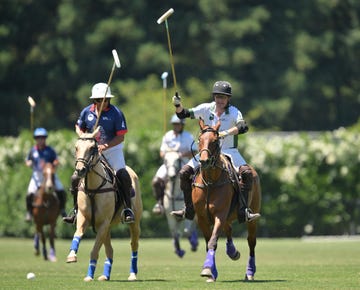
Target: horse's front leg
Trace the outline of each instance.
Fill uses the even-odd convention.
[[[137,267],[138,257],[138,252],[140,233],[140,216],[137,211],[135,214],[136,216],[135,222],[129,225],[130,230],[131,246],[132,253],[131,254],[130,270],[129,274],[128,281],[133,281],[137,280],[138,266]]]
[[[106,258],[104,264],[103,274],[97,279],[100,281],[106,281],[110,280],[111,270],[112,270],[113,258],[113,248],[111,242],[111,236],[110,227],[105,238],[104,243]]]
[[[36,230],[40,240],[41,240],[42,246],[42,252],[44,260],[47,260],[48,258],[47,253],[46,242],[46,238],[44,234],[42,225],[37,225],[36,228]]]
[[[251,222],[247,223],[248,233],[248,238],[247,238],[249,249],[249,258],[246,271],[245,280],[254,280],[254,276],[256,271],[255,254],[256,240],[256,221]]]
[[[81,239],[83,236],[88,225],[88,222],[84,216],[81,212],[82,211],[78,211],[76,221],[76,230],[73,237],[71,245],[69,254],[68,254],[66,262],[69,263],[73,263],[77,262],[77,255],[76,255],[78,251]]]
[[[97,232],[95,241],[94,245],[90,254],[90,258],[87,275],[84,279],[85,282],[93,281],[95,272],[100,249],[103,244],[106,240],[110,230],[110,224],[111,216],[110,218],[106,220],[97,228]]]
[[[55,262],[57,261],[55,249],[55,230],[56,224],[51,224],[50,227],[49,234],[50,250],[49,259],[51,262]]]
[[[231,224],[227,223],[224,226],[224,231],[227,238],[226,249],[226,254],[233,260],[238,260],[240,257],[240,253],[236,248],[233,242],[232,235],[232,228]]]
[[[39,234],[37,231],[34,236],[34,243],[35,255],[38,256],[40,255],[40,251],[39,238]]]
[[[204,263],[202,273],[201,271],[201,276],[210,278],[206,281],[208,282],[212,282],[216,281],[218,274],[215,259],[215,255],[217,247],[217,243],[221,229],[222,225],[222,221],[219,217],[215,217],[215,221],[213,229],[212,234],[207,244],[207,248],[208,248],[206,259]]]

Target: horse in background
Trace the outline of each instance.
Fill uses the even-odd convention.
[[[35,255],[40,255],[40,240],[42,245],[42,255],[45,260],[49,260],[53,262],[57,261],[55,250],[55,232],[57,220],[60,210],[60,206],[58,198],[55,191],[55,168],[52,163],[45,163],[43,169],[43,180],[37,192],[34,196],[32,214],[36,229],[34,240]],[[48,256],[46,245],[46,236],[44,232],[44,226],[49,225],[49,229],[48,236],[49,234],[50,252]]]
[[[194,180],[192,194],[192,198],[196,215],[198,220],[198,225],[204,236],[206,243],[207,256],[200,275],[208,278],[206,282],[212,282],[216,281],[218,274],[215,259],[218,239],[222,230],[225,234],[227,239],[226,248],[227,255],[233,260],[238,260],[240,257],[240,253],[236,248],[233,242],[232,235],[232,222],[238,218],[239,200],[239,194],[235,189],[233,184],[235,172],[228,158],[221,153],[220,141],[218,131],[220,123],[213,127],[205,126],[202,119],[199,123],[201,131],[199,138],[199,149],[200,169]],[[249,248],[249,257],[245,277],[246,280],[253,280],[256,271],[255,258],[256,234],[256,221],[246,222],[248,235],[247,239]],[[261,191],[259,178],[255,170],[252,167],[253,179],[252,187],[248,197],[248,205],[253,212],[259,212],[261,204]]]
[[[197,230],[195,222],[188,220],[182,220],[176,219],[173,215],[169,214],[173,211],[181,209],[184,204],[184,199],[183,194],[180,188],[180,181],[179,172],[184,164],[178,150],[169,150],[166,151],[164,158],[164,162],[167,173],[167,179],[164,198],[164,205],[165,213],[172,238],[175,252],[181,259],[185,254],[185,250],[182,249],[180,245],[180,240],[183,235],[186,236],[189,241],[191,247],[191,251],[196,251],[198,246],[198,239]]]
[[[98,277],[98,281],[105,281],[110,280],[111,271],[113,260],[113,248],[111,242],[111,226],[119,223],[124,220],[123,212],[124,206],[118,203],[118,197],[115,188],[114,172],[102,158],[97,149],[98,144],[95,137],[99,130],[99,126],[93,133],[86,133],[80,136],[76,143],[76,172],[81,179],[79,185],[78,197],[77,199],[78,207],[76,227],[71,246],[66,262],[71,263],[77,262],[77,254],[80,242],[88,226],[92,225],[93,229],[96,234],[95,242],[90,255],[90,260],[87,274],[83,281],[93,281],[100,249],[104,244],[106,257],[102,275]],[[133,195],[131,199],[132,207],[135,217],[135,222],[128,224],[130,231],[132,255],[131,256],[129,281],[133,281],[137,279],[136,275],[138,271],[137,263],[140,232],[140,223],[143,207],[138,176],[130,167],[126,167],[132,181]]]

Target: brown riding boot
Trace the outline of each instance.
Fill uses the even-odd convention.
[[[70,224],[74,224],[76,221],[76,217],[78,208],[77,201],[78,187],[80,180],[80,178],[75,174],[74,173],[71,177],[71,187],[69,190],[73,197],[73,201],[74,207],[70,214],[70,215],[63,217],[63,221]]]
[[[32,213],[33,205],[32,205],[34,197],[35,196],[34,193],[31,193],[26,196],[26,207],[27,211],[25,219],[26,222],[31,222],[32,220]]]
[[[179,173],[180,175],[180,187],[183,192],[184,197],[185,205],[184,209],[175,211],[172,211],[171,214],[172,215],[180,219],[185,219],[193,220],[195,215],[195,212],[193,207],[192,198],[192,177],[194,174],[194,169],[188,165],[184,165],[182,169],[181,169]]]
[[[238,215],[238,219],[240,223],[245,222],[250,222],[259,218],[260,218],[260,214],[258,213],[252,213],[251,209],[248,206],[248,201],[249,193],[252,189],[253,177],[251,169],[248,165],[242,165],[244,166],[240,166],[239,170],[240,182],[240,205]]]
[[[66,194],[64,190],[59,190],[61,191],[56,191],[56,195],[57,195],[59,201],[60,213],[62,217],[67,217],[66,211],[65,210],[66,198]]]
[[[165,182],[163,179],[158,177],[154,177],[152,181],[153,194],[157,201],[152,210],[153,213],[159,215],[160,215],[164,214],[163,197],[164,199],[165,191]]]
[[[131,193],[132,187],[131,178],[129,174],[125,168],[122,168],[116,172],[116,175],[118,183],[118,187],[123,196],[124,202],[125,207],[123,211],[124,213],[124,223],[133,223],[135,220],[134,213],[131,208]]]

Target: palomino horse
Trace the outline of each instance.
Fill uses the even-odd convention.
[[[167,172],[167,180],[164,199],[164,207],[169,229],[171,233],[176,254],[181,258],[184,256],[185,252],[180,246],[180,239],[184,233],[187,237],[190,243],[192,251],[196,251],[198,244],[197,230],[194,222],[186,219],[185,221],[177,219],[172,215],[170,214],[172,211],[182,209],[184,202],[183,194],[180,188],[180,183],[179,172],[183,165],[184,165],[179,153],[178,150],[167,150],[164,157],[164,162]]]
[[[215,255],[217,247],[217,241],[222,230],[225,234],[227,239],[226,248],[226,253],[232,260],[236,260],[240,258],[240,254],[233,243],[232,234],[232,222],[237,219],[237,214],[239,207],[239,197],[233,186],[232,167],[227,157],[220,153],[221,149],[218,131],[220,123],[213,127],[205,126],[202,120],[199,122],[201,130],[199,141],[200,170],[194,181],[192,195],[194,207],[198,220],[198,225],[203,233],[206,242],[207,254],[206,259],[203,265],[201,276],[208,277],[207,282],[215,282],[218,275],[215,259]],[[246,222],[248,235],[249,257],[245,278],[247,280],[253,280],[256,269],[255,262],[256,230],[256,221]],[[261,192],[259,178],[255,170],[252,167],[253,177],[253,182],[251,191],[248,198],[248,205],[252,211],[258,213],[260,209],[261,201]]]
[[[36,228],[36,232],[34,239],[35,255],[40,255],[40,239],[42,243],[42,254],[45,260],[56,261],[55,246],[55,231],[57,219],[60,211],[59,202],[56,194],[54,185],[55,179],[55,169],[52,163],[45,163],[43,169],[43,180],[40,187],[34,197],[32,215],[33,213],[33,218]],[[48,256],[46,245],[46,237],[44,233],[44,226],[49,224],[49,232],[50,252]]]
[[[103,274],[97,279],[100,281],[106,281],[110,279],[113,257],[113,250],[111,242],[111,225],[117,224],[123,220],[122,205],[115,207],[118,198],[114,189],[113,174],[109,168],[103,161],[97,149],[98,144],[95,138],[98,129],[91,133],[86,133],[80,136],[76,143],[76,172],[81,179],[79,184],[78,199],[77,197],[78,207],[76,229],[72,242],[69,255],[67,257],[67,263],[77,262],[77,258],[76,254],[78,250],[80,241],[90,223],[96,233],[96,239],[90,255],[90,261],[87,274],[83,281],[93,281],[100,248],[104,244],[106,257],[104,265]],[[134,195],[131,199],[132,207],[135,217],[135,222],[129,224],[131,240],[131,247],[132,251],[130,267],[130,274],[127,280],[132,281],[137,279],[136,275],[138,271],[137,264],[138,243],[140,234],[140,221],[143,208],[138,177],[134,171],[130,168],[126,167],[132,181],[132,186],[134,190]]]

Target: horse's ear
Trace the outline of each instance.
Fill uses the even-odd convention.
[[[204,121],[201,117],[199,120],[199,125],[201,130],[203,130],[204,126],[205,127]]]
[[[218,131],[220,127],[221,124],[219,120],[214,127],[215,130]]]

